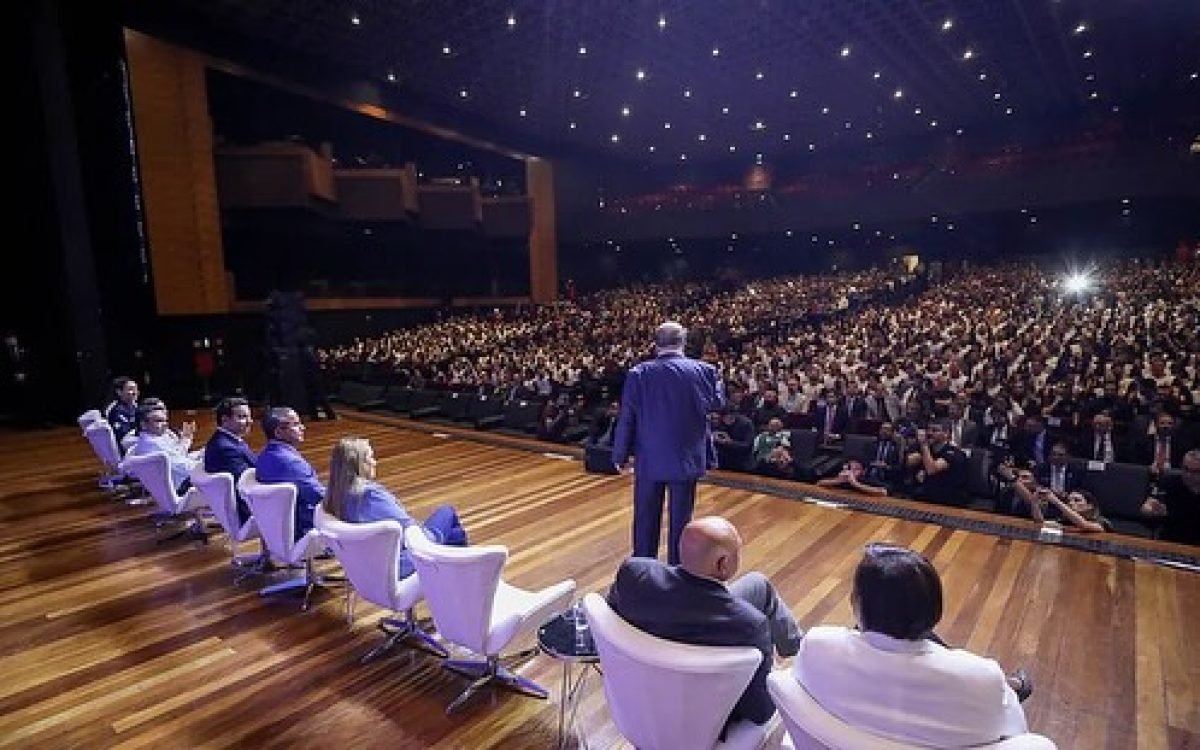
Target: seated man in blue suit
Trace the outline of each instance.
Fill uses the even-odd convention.
[[[766,680],[774,662],[773,651],[786,658],[797,653],[803,632],[767,578],[754,571],[730,582],[738,568],[742,541],[735,527],[723,517],[702,517],[686,525],[680,537],[680,566],[668,566],[654,559],[631,557],[621,565],[607,598],[611,607],[628,623],[652,635],[686,644],[718,646],[756,646],[764,656],[753,678],[726,721],[726,725],[742,719],[761,724],[769,721],[776,709],[767,691]]]
[[[246,399],[237,396],[221,399],[215,410],[218,427],[204,447],[204,470],[209,473],[229,472],[235,483],[244,471],[256,466],[256,457],[245,441],[245,437],[252,429],[251,411]],[[244,524],[252,514],[239,491],[237,497],[237,510],[240,522]]]
[[[323,499],[326,491],[315,470],[300,454],[298,447],[304,440],[304,426],[296,411],[288,407],[276,407],[269,410],[263,420],[264,431],[268,438],[268,444],[258,456],[256,464],[257,479],[264,483],[293,483],[297,488],[297,501],[295,515],[295,535],[297,540],[304,536],[313,526],[314,509]]]

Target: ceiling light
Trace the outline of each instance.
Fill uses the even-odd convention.
[[[853,230],[858,231],[861,227],[860,223],[855,222],[852,226]]]
[[[962,58],[964,60],[970,60],[974,58],[975,54],[971,48],[967,48],[963,53]]]
[[[763,154],[759,153],[758,152],[755,156],[755,163],[761,165],[763,160]],[[736,235],[734,237],[736,240]]]
[[[955,227],[956,226],[952,223],[948,223],[946,226],[947,230],[952,231],[954,231]]]
[[[930,122],[930,126],[936,128],[938,125],[938,121],[936,120],[931,120]]]
[[[1090,73],[1085,76],[1085,80],[1090,82],[1095,80],[1096,77],[1094,73]]]
[[[686,161],[687,159],[687,154],[685,153],[681,153],[680,156],[680,160],[682,161]]]
[[[842,48],[840,52],[840,56],[844,58],[849,57],[851,51],[848,45]]]
[[[761,71],[757,71],[755,75],[756,80],[763,80],[764,76],[763,72]]]
[[[1091,91],[1089,95],[1089,99],[1094,99],[1092,100],[1098,99],[1098,92],[1093,90],[1094,91]]]
[[[515,16],[510,12],[506,20],[506,24],[509,29],[515,27],[517,22]]]
[[[1117,105],[1113,105],[1111,109],[1112,113],[1119,113],[1120,109],[1121,108]]]
[[[1089,49],[1090,50],[1085,50],[1082,56],[1085,59],[1089,59],[1094,55],[1093,51]]]
[[[869,139],[873,139],[873,133],[869,131],[868,131],[866,135],[866,138]]]
[[[816,145],[815,143],[809,143],[808,145],[808,149],[811,153],[811,151],[815,151]]]
[[[979,75],[979,80],[982,81],[986,81],[987,77],[986,73],[981,72]]]
[[[1074,34],[1079,35],[1084,33],[1088,31],[1088,25],[1084,22],[1081,21],[1075,28],[1073,32]]]
[[[993,96],[994,100],[1000,100],[1002,96],[1000,92],[994,92]]]
[[[956,131],[956,134],[960,136],[963,135],[964,130],[962,128],[958,128]]]
[[[915,107],[914,110],[914,115],[918,115],[918,116],[922,114],[922,108],[920,107]]]
[[[711,53],[713,57],[717,57],[720,55],[720,51],[718,47],[713,47],[712,52],[713,53]]]
[[[754,123],[754,130],[763,130],[765,127],[763,121],[759,120]]]
[[[853,126],[852,125],[851,121],[848,120],[844,122],[844,127],[845,129],[849,129]]]
[[[357,13],[351,14],[350,20],[351,24],[355,26],[359,26],[361,24],[361,20]]]
[[[620,139],[618,134],[613,133],[610,137],[611,142],[614,143],[618,143]]]
[[[654,153],[656,149],[655,145],[651,145],[647,148],[650,153]]]
[[[527,115],[527,110],[523,108],[519,110],[519,116],[522,117],[526,117]]]
[[[731,144],[728,148],[729,152],[734,153],[732,152],[736,152],[736,146]]]
[[[577,128],[577,123],[573,121],[569,123],[569,129],[573,130]]]
[[[721,113],[726,116],[729,112],[729,108],[727,107],[721,107]]]
[[[793,236],[793,231],[789,229],[785,231],[785,236],[789,238]]]
[[[451,55],[452,51],[451,47],[447,44],[444,44],[442,48],[442,55]]]
[[[587,47],[584,45],[580,45],[578,48],[578,54],[581,55],[586,55],[587,53]]]
[[[623,106],[621,110],[621,112],[622,116],[627,117],[630,115],[631,111],[629,107],[627,106]]]
[[[783,140],[786,141],[790,141],[791,137],[790,133],[785,133],[783,136]]]
[[[881,73],[880,71],[876,71],[873,75],[873,79],[878,81],[881,77]]]
[[[388,71],[386,78],[388,82],[394,83],[396,80],[396,74],[392,71]]]
[[[948,31],[953,27],[954,23],[952,19],[947,18],[942,22],[941,29],[944,31]]]
[[[1012,115],[1014,110],[1011,106],[1006,108],[1006,115]]]
[[[701,134],[697,135],[697,140],[701,142],[707,141],[706,140],[706,134]]]
[[[1038,221],[1036,216],[1030,216],[1029,221],[1031,223],[1037,223],[1037,221]]]
[[[900,176],[898,172],[893,172],[892,176],[893,180],[898,180]]]
[[[686,98],[690,98],[691,96],[691,90],[689,89],[684,89],[683,93],[683,97]]]
[[[468,98],[469,94],[468,90],[464,88],[459,91],[460,98]]]
[[[790,99],[791,98],[797,98],[798,96],[798,91],[794,89],[789,92]]]
[[[1197,80],[1200,76],[1200,72],[1192,72],[1189,77],[1190,80]]]
[[[664,129],[671,129],[671,124],[668,120],[668,122],[664,122],[664,126],[663,124]]]
[[[893,94],[894,99],[901,99],[903,96],[903,91],[900,89],[896,89]]]
[[[646,75],[645,71],[642,69],[638,69],[635,74],[636,80],[641,81],[645,79]]]
[[[664,15],[660,15],[658,19],[657,25],[660,30],[665,29],[667,25],[667,22]]]
[[[810,240],[814,243],[818,242],[819,239],[817,235],[811,235]]]
[[[582,94],[580,89],[576,89],[572,91],[574,99],[575,98],[580,98]]]
[[[826,107],[822,107],[821,112],[824,115],[828,115],[830,110],[829,111],[829,107],[825,106]]]
[[[938,216],[933,214],[930,218],[931,223],[937,223],[938,221]]]

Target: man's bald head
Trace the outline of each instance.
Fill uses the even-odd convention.
[[[726,581],[736,574],[740,560],[741,538],[735,527],[727,520],[718,516],[709,516],[692,520],[683,530],[679,543],[681,567],[694,575]]]
[[[655,338],[655,342],[657,350],[682,350],[686,342],[686,330],[680,323],[673,321],[666,321],[660,325],[656,331]]]

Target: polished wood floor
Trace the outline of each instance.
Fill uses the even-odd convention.
[[[539,748],[553,746],[558,715],[559,664],[542,655],[522,670],[554,691],[548,702],[486,693],[453,717],[442,712],[464,684],[429,658],[397,653],[361,667],[356,660],[377,641],[379,610],[361,604],[355,625],[346,628],[340,592],[325,593],[311,612],[300,613],[295,599],[260,600],[254,582],[233,586],[228,554],[219,538],[207,547],[180,541],[156,546],[146,510],[110,500],[95,486],[96,462],[76,429],[0,436],[0,747],[240,747]],[[697,513],[729,516],[747,540],[743,566],[769,574],[804,625],[850,622],[849,576],[865,542],[886,539],[911,545],[932,558],[944,577],[948,607],[940,635],[1010,666],[1025,665],[1037,688],[1026,708],[1032,727],[1066,748],[1200,748],[1200,575],[1156,565],[812,505],[710,485],[701,487]],[[577,462],[354,419],[311,424],[305,452],[323,473],[333,440],[351,432],[373,440],[382,478],[419,518],[440,503],[456,504],[474,541],[509,545],[508,580],[536,588],[571,576],[583,592],[604,589],[628,549],[631,479],[586,475]],[[599,685],[593,681],[576,722],[592,748],[627,747],[609,721]]]

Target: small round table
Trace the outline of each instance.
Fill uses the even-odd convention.
[[[593,670],[599,673],[599,659],[591,633],[585,622],[583,629],[577,629],[575,618],[584,616],[581,609],[572,609],[554,616],[538,630],[538,643],[542,651],[562,664],[562,673],[557,740],[557,747],[562,748],[574,722],[576,710],[589,672]],[[574,680],[571,673],[573,664],[582,664],[583,668]],[[580,736],[581,746],[587,747],[586,737]]]

